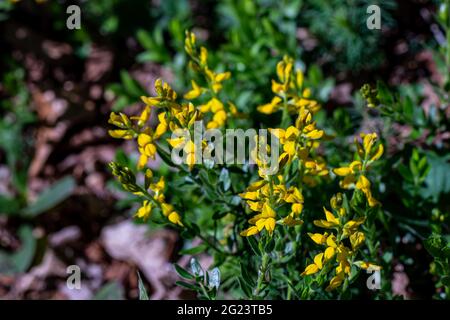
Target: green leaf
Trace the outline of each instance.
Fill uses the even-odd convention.
[[[244,277],[238,277],[238,281],[242,290],[247,297],[251,297],[252,295],[252,288],[248,286],[248,285],[243,278]]]
[[[139,272],[137,272],[138,280],[139,296],[139,300],[149,300],[149,298],[146,289]]]
[[[205,243],[202,243],[201,245],[187,249],[184,249],[179,252],[179,254],[184,255],[195,255],[204,252],[208,247],[209,246]]]
[[[0,273],[5,274],[12,274],[25,272],[30,266],[33,260],[35,254],[36,248],[36,241],[32,233],[32,229],[29,225],[24,225],[20,227],[18,232],[21,242],[21,246],[19,250],[12,254],[10,254],[0,251]]]
[[[24,215],[33,217],[45,212],[50,209],[54,207],[69,197],[72,193],[75,187],[75,180],[71,177],[66,177],[61,179],[55,183],[39,195],[38,199],[23,210]]]
[[[127,71],[123,70],[120,73],[121,80],[127,93],[134,97],[134,98],[138,98],[141,96],[146,94],[145,90],[142,87],[138,82],[131,77]]]
[[[18,200],[19,199],[6,197],[4,196],[0,196],[0,214],[4,214],[13,215],[19,213],[20,208],[20,204]]]
[[[450,276],[443,276],[441,279],[441,281],[445,286],[450,287]]]
[[[261,256],[261,251],[260,251],[258,243],[255,237],[246,237],[246,238],[248,241],[248,243],[255,254],[255,255],[260,256]]]
[[[444,257],[444,254],[443,249],[445,249],[447,245],[443,237],[437,234],[433,234],[427,239],[424,242],[425,247],[427,250],[433,257],[442,258]]]
[[[189,273],[189,272],[177,264],[174,264],[175,269],[176,271],[182,278],[190,280],[194,279],[194,276]]]
[[[124,290],[122,286],[118,282],[114,281],[115,282],[110,282],[101,287],[97,292],[92,299],[95,300],[123,300],[124,298]]]
[[[36,241],[33,235],[32,230],[30,226],[25,225],[20,228],[18,233],[22,243],[21,245],[21,249],[12,255],[12,259],[15,265],[18,272],[23,272],[27,270],[31,264],[34,257],[36,246]]]
[[[154,45],[154,42],[151,37],[149,33],[142,29],[139,29],[137,33],[137,38],[140,44],[143,48],[148,50],[152,50]]]
[[[437,201],[441,195],[446,194],[450,192],[450,155],[443,156],[439,156],[432,152],[427,152],[427,158],[430,168],[425,180],[427,187],[423,189],[422,195],[424,198],[431,197],[433,201]]]
[[[241,272],[243,279],[249,287],[253,287],[252,288],[256,286],[256,283],[253,276],[249,273],[249,267],[248,265],[244,265],[241,260],[240,265]]]

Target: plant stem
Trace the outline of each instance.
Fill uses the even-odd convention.
[[[226,253],[220,249],[213,243],[207,239],[207,237],[200,234],[195,235],[200,238],[203,241],[208,244],[208,246],[212,248],[214,250],[221,254],[226,255]]]
[[[262,258],[261,267],[259,271],[257,282],[257,285],[254,291],[254,296],[257,297],[258,297],[262,289],[263,284],[265,277],[270,258],[268,253],[264,252]]]
[[[290,118],[288,108],[287,101],[286,97],[284,97],[283,106],[283,110],[281,122],[281,127],[283,128],[287,128],[290,123]]]

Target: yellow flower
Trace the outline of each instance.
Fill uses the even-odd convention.
[[[359,261],[355,261],[354,264],[362,269],[366,270],[368,269],[377,270],[381,270],[381,267],[375,264],[369,263],[370,262]]]
[[[134,138],[134,134],[129,130],[117,129],[115,130],[109,130],[108,132],[111,137],[116,138],[126,139],[127,140],[132,139]]]
[[[336,168],[332,170],[336,175],[344,177],[344,179],[340,181],[340,186],[343,188],[348,189],[354,186],[357,189],[362,191],[365,195],[370,207],[373,207],[380,204],[372,195],[370,182],[365,175],[365,173],[369,168],[372,162],[380,158],[384,149],[382,144],[379,144],[377,148],[374,148],[377,138],[377,133],[363,134],[360,135],[362,139],[362,145],[355,137],[355,143],[357,147],[358,155],[361,160],[356,160],[345,167]]]
[[[206,48],[202,46],[200,49],[200,64],[206,66],[207,64],[208,52]]]
[[[355,232],[350,236],[350,240],[353,250],[355,250],[361,246],[365,240],[365,236],[364,233],[360,232]]]
[[[304,271],[301,275],[304,276],[314,274],[321,270],[323,266],[323,253],[320,253],[316,255],[313,260],[314,262],[306,267]]]
[[[345,273],[342,272],[335,275],[330,281],[329,285],[326,289],[327,291],[331,291],[336,289],[337,288],[342,285],[342,284],[345,279]]]
[[[143,169],[146,164],[148,160],[148,158],[155,159],[155,155],[157,151],[156,147],[153,141],[153,137],[148,134],[144,133],[140,133],[138,137],[138,144],[140,155],[141,153],[140,158],[138,164],[138,168]]]
[[[372,162],[379,159],[382,155],[384,151],[383,145],[380,143],[376,149],[373,148],[378,139],[378,135],[375,133],[361,133],[360,136],[362,140],[362,145],[356,137],[355,139],[355,143],[357,147],[360,158]]]
[[[194,99],[198,97],[202,94],[203,91],[201,87],[193,80],[191,80],[192,88],[191,90],[184,95],[184,98],[190,100]]]
[[[283,217],[282,224],[290,227],[303,224],[303,220],[294,218],[293,214],[289,214],[289,215],[284,218]]]
[[[370,187],[371,187],[371,183],[370,182],[364,175],[360,175],[360,176],[356,184],[356,188],[364,193],[368,201],[369,207],[373,207],[380,204],[375,198],[373,198]]]
[[[166,203],[162,203],[161,206],[162,212],[164,216],[168,218],[169,221],[182,227],[183,227],[183,224],[182,224],[180,215],[175,211],[173,206],[170,204]]]
[[[282,103],[282,99],[280,97],[276,96],[273,98],[272,98],[271,102],[263,105],[258,106],[257,109],[260,112],[266,114],[271,114],[277,111],[282,106],[281,101]]]
[[[278,62],[276,70],[278,80],[271,79],[271,86],[272,92],[276,95],[270,103],[265,104],[258,106],[257,110],[262,113],[267,114],[271,114],[284,107],[290,113],[296,113],[305,108],[314,113],[320,109],[320,105],[315,100],[311,99],[311,90],[304,87],[304,76],[302,71],[298,69],[294,71],[294,60],[286,55],[282,61]]]
[[[166,107],[175,108],[179,109],[179,105],[175,102],[177,98],[177,94],[170,86],[167,82],[163,82],[160,78],[155,81],[155,90],[158,96],[152,97],[141,96],[141,100],[148,106]]]
[[[168,123],[166,117],[166,112],[162,112],[158,114],[158,117],[159,123],[157,126],[153,137],[156,139],[162,136],[168,129]]]
[[[326,220],[320,219],[322,220],[314,220],[313,222],[316,226],[329,229],[338,227],[340,224],[339,219],[337,218],[329,211],[324,207],[324,209],[323,207],[326,216]]]
[[[114,138],[129,139],[133,139],[134,137],[134,133],[131,129],[132,124],[131,121],[125,114],[121,113],[117,114],[113,112],[111,112],[108,122],[109,123],[119,128],[120,129],[110,130],[108,131],[109,135]]]
[[[264,229],[266,229],[271,236],[275,228],[276,220],[275,221],[276,214],[274,210],[268,205],[270,204],[265,203],[262,209],[262,213],[255,216],[248,221],[252,226],[246,230],[241,232],[241,236],[249,236],[254,235],[258,233]]]
[[[365,217],[361,217],[354,220],[351,220],[345,223],[343,227],[343,236],[346,237],[352,235],[361,224],[364,223],[365,219]]]
[[[135,215],[137,217],[146,220],[150,217],[152,208],[152,206],[149,200],[144,200],[141,207],[138,210]]]
[[[196,37],[194,33],[187,31],[186,30],[185,43],[185,50],[189,55],[193,55],[195,51],[196,41]]]
[[[318,233],[312,234],[313,233],[308,233],[308,236],[317,244],[322,245],[326,243],[327,238],[328,234],[326,233],[322,234]]]

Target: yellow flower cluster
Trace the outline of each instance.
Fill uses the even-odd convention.
[[[345,279],[349,277],[351,273],[351,266],[354,265],[362,269],[372,268],[373,269],[381,269],[376,265],[361,261],[354,261],[358,251],[365,241],[365,237],[364,233],[358,230],[359,226],[364,223],[366,217],[350,218],[348,213],[343,204],[343,195],[339,193],[330,200],[332,211],[327,210],[324,206],[325,220],[315,220],[314,224],[319,227],[333,230],[337,233],[329,232],[308,234],[315,243],[324,247],[324,251],[315,255],[312,263],[307,266],[302,274],[304,276],[311,275],[320,272],[327,273],[331,271],[331,268],[335,266],[335,272],[326,290],[331,291],[342,285]],[[344,243],[344,239],[349,239],[351,247],[347,247]]]
[[[192,89],[184,95],[184,99],[191,100],[196,99],[202,96],[207,96],[207,102],[198,107],[203,114],[212,113],[212,117],[206,125],[208,129],[223,127],[225,124],[229,115],[238,116],[239,114],[235,105],[229,101],[228,106],[228,113],[223,102],[218,98],[218,94],[223,88],[222,82],[230,78],[231,74],[230,72],[221,72],[217,73],[212,70],[208,64],[208,52],[206,48],[202,46],[199,49],[196,43],[196,37],[194,33],[186,32],[185,45],[185,50],[191,60],[189,64],[190,68],[203,77],[204,86],[198,84],[195,80],[191,80]]]
[[[279,161],[280,167],[291,164],[293,160],[298,159],[304,170],[302,177],[303,182],[313,187],[316,183],[312,176],[323,176],[328,175],[328,172],[325,161],[319,157],[312,157],[311,151],[319,148],[320,140],[324,135],[324,131],[316,128],[316,124],[312,119],[312,113],[304,107],[300,107],[299,114],[295,122],[295,126],[289,126],[286,130],[282,129],[271,129],[271,131],[279,140],[283,147],[283,151],[279,157]]]
[[[311,98],[311,90],[304,85],[304,73],[299,69],[294,70],[294,60],[286,55],[277,65],[276,70],[278,81],[272,79],[272,91],[275,95],[270,102],[258,107],[258,111],[265,114],[271,114],[283,108],[287,108],[287,111],[292,114],[298,113],[301,108],[305,108],[314,113],[320,109],[320,105],[316,101]]]
[[[150,217],[153,207],[158,207],[166,218],[171,222],[180,226],[183,226],[180,215],[175,211],[172,205],[165,202],[164,191],[166,185],[165,182],[164,177],[162,177],[156,182],[151,182],[153,178],[153,174],[151,170],[147,168],[145,175],[146,181],[146,185],[148,185],[148,190],[152,198],[144,200],[141,207],[137,211],[135,215],[137,217],[146,220]],[[145,195],[141,192],[134,193],[138,195],[144,196]]]
[[[197,48],[195,34],[186,32],[185,49],[191,59],[190,64],[191,68],[204,76],[207,87],[201,87],[192,79],[192,89],[183,96],[188,100],[196,99],[205,93],[209,93],[209,100],[196,108],[191,102],[177,102],[178,95],[169,84],[158,78],[155,82],[155,88],[156,96],[141,96],[145,106],[139,117],[129,117],[123,113],[118,114],[111,112],[109,122],[118,128],[108,131],[112,137],[123,139],[136,139],[140,156],[138,163],[138,169],[145,169],[148,159],[155,159],[158,149],[158,140],[168,131],[174,132],[178,130],[192,130],[195,121],[203,119],[205,114],[212,113],[212,117],[207,124],[207,128],[216,128],[223,127],[229,115],[239,116],[236,106],[229,101],[227,111],[224,104],[216,95],[222,90],[222,82],[230,78],[230,72],[215,73],[208,65],[208,53],[205,47]],[[172,206],[164,202],[164,196],[160,193],[164,186],[164,181],[160,180],[159,184],[151,185],[149,189],[155,196],[154,200],[158,203],[164,215],[175,224],[182,225],[178,213],[174,211]],[[185,162],[191,170],[195,163],[195,144],[190,140],[183,137],[175,139],[166,139],[171,147],[182,147],[186,153]],[[137,217],[146,218],[151,214],[152,204],[147,198],[137,213]],[[152,107],[162,111],[156,114],[159,121],[155,129],[147,125]]]
[[[368,133],[370,134],[361,133],[362,144],[357,137],[355,138],[355,142],[359,159],[352,162],[347,166],[333,169],[333,172],[338,176],[344,177],[342,181],[340,181],[340,186],[345,189],[349,189],[355,187],[364,193],[368,201],[369,206],[373,207],[379,204],[377,200],[373,198],[371,190],[371,184],[366,175],[367,170],[369,170],[371,165],[382,156],[384,149],[381,143],[376,147],[375,146],[378,138],[376,133]]]
[[[272,235],[276,222],[282,225],[292,226],[304,223],[299,217],[302,211],[304,199],[300,188],[303,183],[313,187],[317,182],[314,177],[328,175],[328,170],[325,161],[320,157],[314,155],[313,151],[319,147],[320,140],[324,135],[324,131],[317,128],[312,115],[320,108],[316,101],[309,99],[310,90],[303,87],[303,74],[300,69],[293,73],[293,59],[285,57],[277,65],[277,72],[280,83],[272,80],[272,91],[278,95],[274,98],[273,103],[258,107],[258,111],[269,114],[276,111],[281,106],[282,96],[287,102],[286,106],[290,113],[297,113],[296,123],[286,129],[278,128],[269,130],[280,141],[282,152],[278,159],[278,166],[279,170],[291,165],[296,161],[298,170],[295,172],[299,179],[286,185],[286,177],[282,174],[272,176],[267,174],[268,163],[253,150],[252,155],[258,167],[259,176],[264,180],[259,180],[248,187],[245,193],[240,195],[247,203],[251,211],[260,212],[248,221],[252,226],[240,234],[246,236],[257,234],[264,228]],[[287,204],[291,205],[290,212],[287,216],[281,218],[277,221],[277,210]],[[268,145],[266,152],[270,152]],[[302,94],[298,95],[299,90]]]
[[[150,217],[153,208],[159,208],[164,216],[171,222],[180,226],[183,226],[180,215],[178,214],[170,204],[166,203],[164,195],[164,190],[166,186],[164,177],[161,177],[157,182],[153,181],[153,173],[149,168],[145,172],[145,189],[136,184],[136,177],[130,169],[112,161],[109,165],[114,176],[116,176],[124,189],[144,199],[141,206],[137,211],[135,215],[137,217],[146,220]]]
[[[248,221],[252,226],[240,233],[243,236],[249,236],[254,235],[265,229],[271,236],[275,228],[276,223],[283,225],[292,226],[304,223],[299,217],[303,209],[304,198],[301,192],[298,188],[293,186],[287,187],[281,174],[276,177],[268,177],[268,180],[259,180],[251,184],[244,193],[239,195],[245,200],[251,210],[258,213]],[[290,205],[290,214],[277,220],[276,210],[286,205]]]

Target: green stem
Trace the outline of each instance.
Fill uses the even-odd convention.
[[[212,300],[207,291],[204,285],[202,284],[204,283],[200,283],[200,286],[202,290],[203,295],[209,300]]]
[[[281,123],[281,127],[283,128],[287,128],[287,127],[290,123],[290,118],[288,110],[287,100],[285,96],[284,98],[283,105],[283,110]]]
[[[225,255],[226,253],[220,249],[205,236],[201,235],[202,234],[197,234],[198,237],[203,241],[208,244],[208,246],[212,248],[214,250],[221,254]]]
[[[292,289],[290,285],[288,283],[288,287],[287,298],[286,300],[291,300],[292,298]]]
[[[254,296],[257,297],[258,297],[262,289],[264,282],[265,276],[268,266],[270,259],[269,254],[265,252],[264,253],[262,257],[261,267],[259,271],[257,282],[257,285],[254,291]]]

